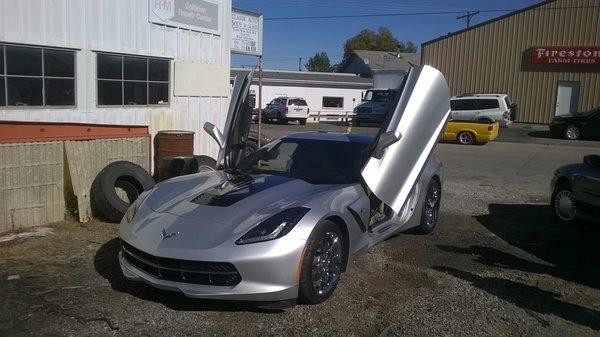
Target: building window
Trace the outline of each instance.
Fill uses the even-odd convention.
[[[323,102],[322,104],[323,108],[343,108],[344,106],[344,98],[342,97],[323,97]]]
[[[65,50],[8,45],[0,45],[0,106],[75,106],[75,51]]]
[[[121,106],[128,105],[169,105],[169,77],[170,61],[166,59],[158,59],[154,58],[98,53],[97,58],[98,106],[108,106],[117,105]]]

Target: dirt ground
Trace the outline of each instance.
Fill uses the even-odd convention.
[[[298,306],[282,311],[268,311],[240,303],[192,300],[175,293],[154,289],[144,284],[123,280],[117,261],[117,225],[101,223],[62,223],[52,226],[55,234],[0,245],[0,336],[68,335],[73,336],[139,335],[144,336],[169,335],[255,335],[270,336],[293,335],[393,336],[404,335],[446,335],[531,336],[600,335],[600,228],[586,225],[569,228],[555,222],[548,207],[539,196],[510,197],[506,200],[482,197],[486,193],[471,193],[471,199],[454,204],[469,186],[451,185],[446,188],[442,222],[432,235],[424,236],[401,234],[382,243],[357,261],[343,277],[337,291],[326,303],[315,306]],[[486,210],[477,215],[466,215],[465,207],[477,209],[476,205],[485,205]],[[503,194],[494,189],[494,195]]]

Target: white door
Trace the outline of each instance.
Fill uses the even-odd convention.
[[[578,108],[578,104],[580,88],[580,82],[562,82],[562,81],[558,83],[557,96],[555,115],[557,116],[566,115],[570,113],[576,112]]]

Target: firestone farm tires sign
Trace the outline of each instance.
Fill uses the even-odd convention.
[[[531,49],[531,64],[560,65],[575,65],[600,66],[600,46],[536,46]]]
[[[222,23],[222,5],[220,2],[207,0],[149,0],[149,22],[177,27],[220,35]]]
[[[262,56],[263,52],[263,15],[261,14],[238,9],[232,9],[231,53],[259,56]]]

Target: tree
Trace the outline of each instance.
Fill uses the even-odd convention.
[[[413,53],[417,51],[416,45],[412,41],[403,42],[394,37],[392,32],[386,27],[382,27],[376,32],[369,29],[365,29],[360,32],[346,41],[344,45],[344,53],[347,55],[355,50],[389,51],[390,52],[406,52]]]
[[[326,52],[320,52],[315,54],[315,56],[311,57],[305,65],[305,66],[308,71],[321,72],[332,72],[333,70],[330,60]]]

